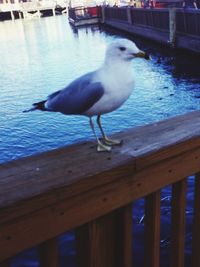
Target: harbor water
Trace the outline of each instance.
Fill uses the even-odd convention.
[[[79,142],[90,140],[94,138],[88,122],[88,118],[79,116],[65,116],[61,114],[36,111],[31,113],[21,113],[27,108],[31,107],[32,103],[43,100],[48,95],[57,90],[62,88],[77,77],[100,66],[103,62],[106,45],[116,38],[121,37],[128,37],[135,41],[138,46],[151,54],[152,60],[148,61],[137,59],[133,60],[132,65],[135,75],[135,88],[131,97],[119,110],[103,116],[102,120],[105,129],[108,134],[157,121],[170,117],[200,109],[200,77],[199,58],[193,55],[182,52],[177,53],[171,50],[132,36],[125,36],[120,33],[113,32],[94,26],[74,30],[69,26],[66,15],[32,20],[23,20],[0,22],[0,164],[8,161]],[[169,236],[170,218],[170,195],[171,187],[162,190],[162,233],[161,252],[164,258],[161,265],[163,267],[168,266],[170,240]],[[143,216],[144,212],[142,199],[134,204],[133,223],[134,249],[136,266],[142,266],[143,241]],[[61,266],[75,267],[75,259],[74,236],[72,232],[60,237]],[[190,266],[192,205],[193,201],[193,177],[190,177],[188,185],[186,253],[186,266]],[[13,259],[11,267],[39,266],[37,253],[34,249],[23,253]]]

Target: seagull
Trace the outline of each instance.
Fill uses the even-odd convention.
[[[149,55],[138,48],[135,43],[127,39],[116,39],[108,45],[105,54],[105,59],[101,67],[95,71],[86,74],[76,79],[64,88],[49,95],[46,100],[40,102],[34,103],[32,107],[24,112],[39,110],[53,112],[59,112],[65,115],[83,115],[88,117],[89,119],[90,126],[97,141],[97,151],[111,151],[112,145],[120,145],[122,141],[108,138],[103,129],[101,122],[101,115],[111,112],[119,108],[130,96],[134,87],[134,78],[131,61],[136,58],[150,59]],[[102,135],[102,140],[97,136],[92,118],[93,116],[97,116],[97,124]]]

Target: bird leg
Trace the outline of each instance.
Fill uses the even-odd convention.
[[[104,144],[100,141],[95,131],[93,122],[91,116],[90,118],[90,125],[93,132],[96,138],[97,142],[97,150],[98,152],[109,151],[107,152],[111,151],[111,147]]]
[[[107,145],[111,146],[114,145],[120,145],[122,144],[122,140],[115,139],[111,139],[107,137],[103,130],[101,123],[101,119],[99,114],[97,117],[97,123],[102,134],[104,143]]]

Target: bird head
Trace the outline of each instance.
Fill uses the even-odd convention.
[[[145,52],[139,49],[135,44],[135,43],[127,39],[117,39],[112,42],[112,43],[108,45],[106,52],[106,59],[109,60],[114,60],[127,61],[125,62],[130,61],[135,58],[143,58],[147,60],[150,59],[149,55]]]

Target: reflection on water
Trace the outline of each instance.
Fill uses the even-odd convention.
[[[49,94],[61,88],[78,76],[96,68],[102,63],[106,44],[117,36],[94,27],[80,29],[76,31],[69,26],[65,16],[23,21],[9,21],[0,23],[0,117],[0,163],[76,142],[93,138],[92,133],[88,125],[88,119],[80,116],[65,116],[58,114],[37,112],[29,113],[22,113],[23,110],[29,108],[33,102],[42,100]],[[140,59],[134,59],[133,64],[136,82],[135,90],[129,100],[118,110],[103,117],[103,121],[109,133],[140,125],[190,111],[199,109],[200,105],[200,76],[199,59],[182,53],[176,54],[149,42],[134,38],[139,47],[149,51],[152,56],[152,60],[148,62]],[[141,218],[143,214],[141,200],[136,206],[134,238],[137,242],[136,250],[139,256],[142,250],[140,233],[143,228]],[[165,197],[169,198],[169,188],[163,192],[165,201],[162,209],[164,226],[163,247],[165,256],[168,243],[168,234],[169,218],[165,215],[170,212]],[[15,260],[12,266],[28,266],[37,265],[35,252],[30,252]],[[72,260],[74,254],[72,234],[60,239],[60,243],[68,246],[68,256],[63,257],[63,267],[66,261],[71,261],[69,266],[73,266]],[[188,229],[188,241],[191,236],[190,232],[191,220]],[[192,202],[192,196],[189,196],[188,201]],[[65,251],[61,250],[62,255],[66,255]],[[191,249],[187,248],[188,255]],[[192,207],[190,202],[188,208]],[[140,261],[137,266],[141,266]]]
[[[68,24],[66,16],[25,21],[5,22],[0,24],[0,42],[1,96],[0,114],[1,144],[0,151],[1,155],[0,162],[4,162],[13,159],[76,142],[93,138],[91,131],[88,126],[87,118],[77,117],[68,117],[58,114],[36,112],[23,115],[22,110],[30,107],[32,103],[43,99],[52,92],[61,88],[78,76],[96,68],[102,63],[106,44],[116,37],[103,31],[99,31],[97,27],[89,28],[82,28],[75,32]],[[198,60],[191,62],[189,67],[180,59],[190,62],[187,57],[180,56],[174,57],[168,52],[160,50],[156,47],[137,39],[136,41],[139,46],[151,52],[153,60],[148,62],[137,58],[133,63],[136,80],[136,88],[130,99],[118,110],[104,117],[108,133],[143,124],[199,108],[199,68],[194,65],[194,76],[191,75],[192,64]]]

